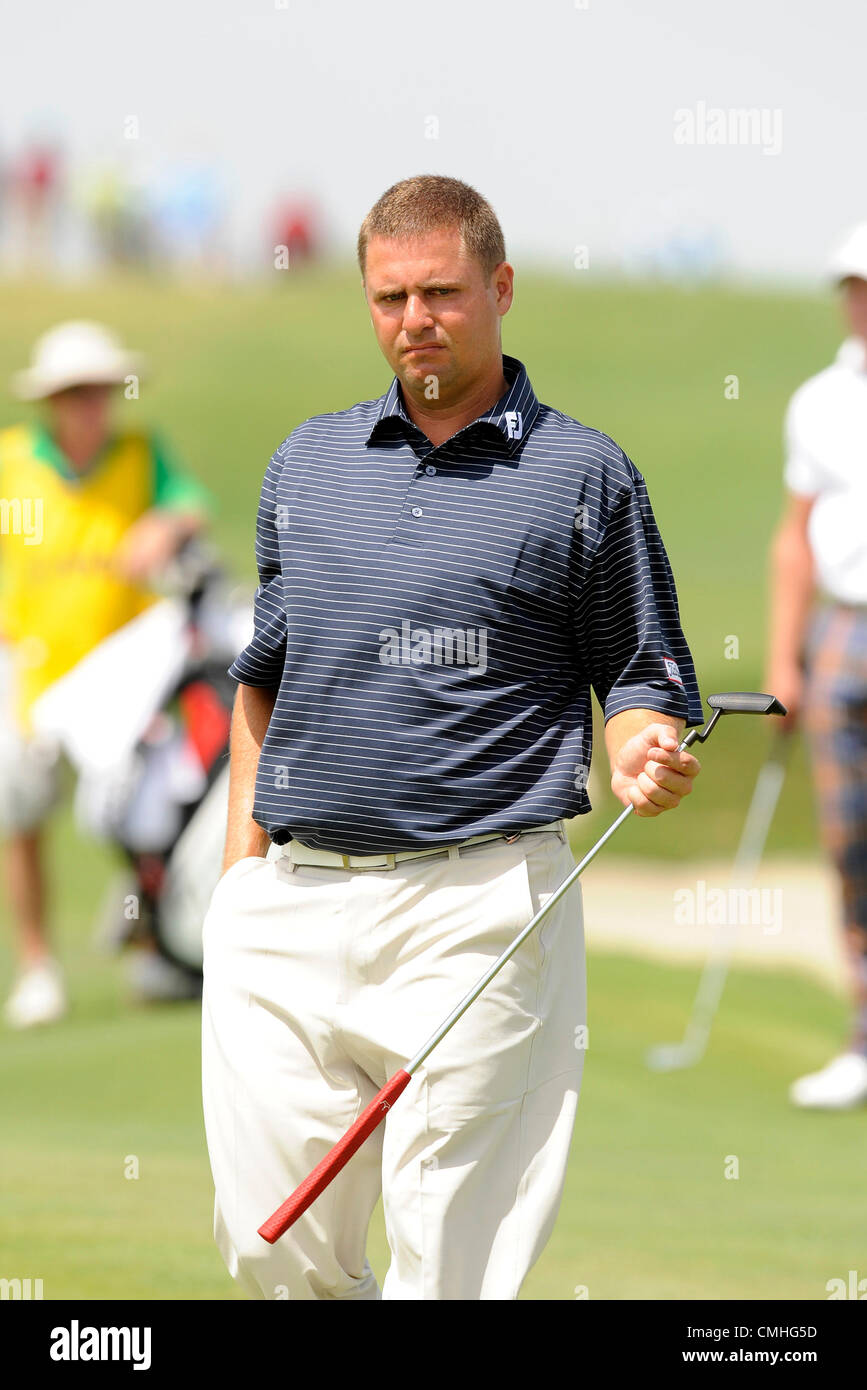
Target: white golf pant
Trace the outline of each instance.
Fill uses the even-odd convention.
[[[409,1060],[575,866],[565,835],[555,830],[406,862],[387,872],[293,866],[287,856],[241,859],[217,883],[204,926],[203,1095],[206,1132],[216,1193],[215,1237],[228,1269],[249,1296],[267,1299],[514,1299],[552,1231],[560,1202],[582,1074],[586,1012],[581,883],[573,886],[431,1054],[380,1126],[305,1214],[273,1247],[256,1230],[317,1164],[394,1072]],[[381,1292],[365,1254],[368,1224],[381,1191],[391,1262]]]

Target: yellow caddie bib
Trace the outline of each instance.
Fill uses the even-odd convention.
[[[14,668],[16,714],[26,730],[32,705],[49,685],[72,668],[90,649],[156,601],[153,592],[124,578],[116,569],[115,556],[123,534],[153,503],[153,465],[147,435],[127,434],[116,437],[90,471],[79,478],[68,478],[36,452],[37,430],[24,425],[0,431],[0,640],[9,644]]]

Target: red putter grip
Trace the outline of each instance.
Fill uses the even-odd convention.
[[[285,1232],[311,1205],[369,1136],[384,1119],[389,1109],[401,1094],[411,1079],[411,1074],[400,1069],[386,1084],[342,1137],[287,1200],[263,1224],[257,1232],[269,1243],[274,1244]]]

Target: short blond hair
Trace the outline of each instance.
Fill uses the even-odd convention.
[[[391,186],[376,202],[362,222],[357,241],[358,264],[364,278],[368,242],[375,237],[404,240],[426,235],[434,229],[459,227],[464,247],[480,264],[486,280],[506,257],[505,243],[501,226],[490,204],[471,186],[455,178],[441,175],[422,175],[406,179]]]

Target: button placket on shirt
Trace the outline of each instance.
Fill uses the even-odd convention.
[[[426,484],[438,475],[440,468],[435,464],[430,462],[430,456],[431,450],[421,459],[411,480],[406,500],[407,510],[404,514],[404,520],[399,526],[399,532],[408,524],[424,520],[430,513],[430,508],[424,496],[419,497],[417,491],[420,485]]]
[[[439,470],[437,466],[430,462],[430,455],[428,455],[424,462],[420,464],[417,476],[413,481],[419,483],[426,481],[426,479],[435,477]],[[423,506],[415,504],[412,508],[412,514],[414,518],[419,519],[425,515],[425,510]]]

